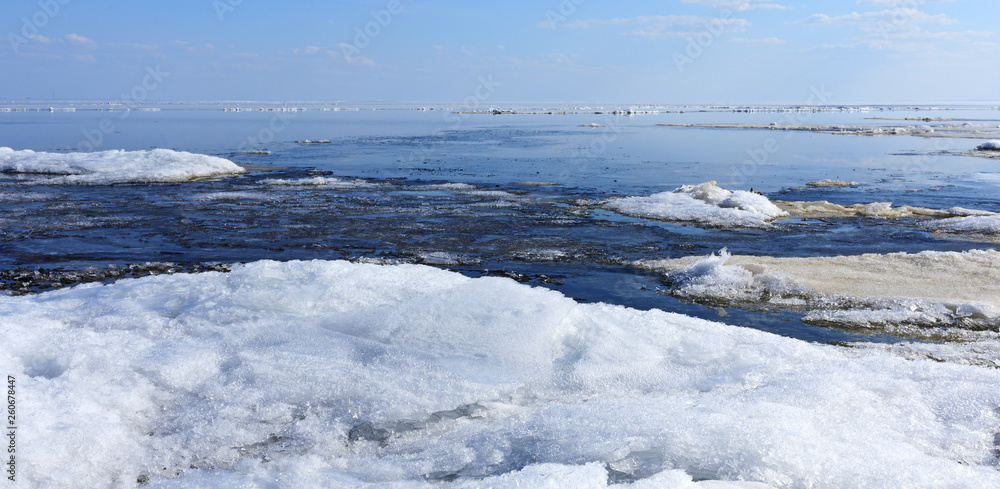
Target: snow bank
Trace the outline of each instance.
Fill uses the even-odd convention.
[[[976,150],[985,151],[996,151],[1000,150],[1000,140],[991,140],[976,147]]]
[[[86,153],[50,153],[27,150],[16,151],[5,147],[0,147],[0,172],[37,175],[44,184],[87,184],[102,185],[106,184],[155,182],[160,183],[181,182],[210,177],[238,174],[245,172],[243,168],[228,160],[218,157],[164,149],[132,151],[116,150]]]
[[[685,185],[671,192],[659,193],[644,197],[630,197],[613,200],[603,206],[608,209],[631,216],[672,221],[686,221],[721,227],[766,227],[773,219],[789,215],[761,195],[742,190],[730,191],[719,187],[712,181],[698,185]]]
[[[727,303],[737,302],[768,303],[776,306],[806,308],[806,321],[861,327],[908,325],[923,327],[932,326],[956,326],[977,328],[1000,325],[1000,252],[993,251],[897,253],[884,255],[870,254],[855,256],[792,258],[732,256],[724,250],[716,256],[639,262],[638,266],[664,272],[672,293],[681,297]]]
[[[156,276],[104,285],[90,284],[34,296],[0,297],[0,370],[17,378],[19,487],[135,487],[141,479],[151,488],[212,487],[393,487],[398,488],[607,487],[609,482],[634,483],[632,487],[755,488],[752,484],[716,484],[710,480],[742,480],[786,488],[900,487],[1000,487],[996,441],[1000,423],[1000,370],[897,358],[888,353],[818,345],[673,314],[598,304],[580,304],[554,291],[528,287],[503,278],[470,278],[420,265],[387,267],[339,262],[257,262],[223,273]]]

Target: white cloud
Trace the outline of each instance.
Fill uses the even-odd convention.
[[[906,27],[913,27],[923,24],[940,24],[945,25],[957,23],[957,19],[951,18],[944,14],[932,15],[916,9],[905,7],[885,10],[861,13],[855,12],[835,17],[822,14],[815,14],[800,22],[807,24],[816,25],[845,26],[853,26],[865,31],[877,31],[896,30]]]
[[[949,3],[956,0],[857,0],[857,4],[869,4],[884,7],[894,7],[905,6],[916,7],[924,5],[928,3]]]
[[[752,39],[746,38],[737,38],[731,39],[727,42],[735,43],[753,45],[776,45],[785,44],[786,41],[778,38],[772,37],[766,38],[756,38]]]
[[[65,35],[65,39],[69,41],[74,44],[89,46],[96,44],[93,40],[80,35],[73,33]]]
[[[572,21],[565,24],[565,28],[590,28],[607,25],[620,26],[634,26],[631,30],[625,31],[622,35],[641,37],[649,39],[691,38],[705,31],[716,32],[739,32],[749,26],[750,22],[744,19],[695,16],[691,15],[654,15],[652,16],[640,16],[629,18],[617,18],[606,20],[592,19]]]
[[[96,63],[98,61],[93,56],[89,55],[77,55],[73,57],[75,58],[74,59],[80,62],[92,63]]]
[[[792,7],[776,3],[770,0],[680,0],[684,3],[697,3],[702,4],[719,9],[726,9],[734,11],[743,11],[757,9],[772,9],[781,10],[792,9]]]
[[[322,48],[315,46],[307,46],[302,48],[297,48],[293,50],[293,54],[302,55],[313,55],[321,51]]]

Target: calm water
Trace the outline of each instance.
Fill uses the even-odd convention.
[[[659,308],[817,341],[892,340],[807,326],[792,312],[719,310],[680,301],[659,292],[660,277],[628,267],[633,260],[709,254],[725,247],[735,254],[810,256],[988,248],[990,244],[930,235],[910,219],[782,219],[774,229],[715,229],[626,217],[599,208],[593,203],[616,196],[645,195],[712,180],[729,189],[756,189],[774,200],[826,200],[842,204],[881,202],[937,208],[956,207],[1000,211],[1000,192],[984,175],[1000,175],[997,161],[942,153],[969,150],[981,141],[926,139],[907,136],[864,137],[781,131],[663,127],[659,123],[759,123],[904,124],[869,117],[926,117],[930,112],[776,114],[690,111],[630,117],[607,115],[491,115],[393,109],[334,112],[224,112],[220,110],[29,112],[0,113],[0,146],[54,152],[88,148],[129,150],[165,148],[226,157],[252,170],[241,176],[178,184],[92,186],[40,185],[16,175],[0,175],[0,268],[80,269],[151,261],[182,264],[243,262],[264,259],[368,259],[435,264],[471,275],[504,275],[535,285],[556,288],[581,301],[605,301],[644,309]],[[316,175],[361,182],[336,188],[264,185],[261,180],[310,178]],[[1000,119],[996,109],[935,111],[930,117]],[[805,182],[828,178],[859,182],[857,187],[799,190]],[[241,150],[267,148],[270,155],[240,155]],[[330,140],[330,144],[298,144],[306,140]]]

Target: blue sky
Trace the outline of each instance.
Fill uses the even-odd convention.
[[[0,32],[5,33],[0,52],[0,98],[56,98],[116,99],[146,81],[148,100],[360,100],[459,102],[479,91],[491,101],[564,101],[634,103],[714,103],[769,102],[804,103],[820,88],[833,103],[876,102],[996,101],[1000,75],[999,4],[994,0],[855,0],[833,1],[739,0],[638,0],[625,3],[602,0],[511,0],[500,2],[417,0],[265,2],[261,0],[190,0],[119,2],[101,0],[11,0],[0,6]],[[149,84],[149,72],[162,73],[162,82]]]

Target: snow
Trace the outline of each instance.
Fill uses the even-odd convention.
[[[856,182],[828,179],[824,179],[822,180],[807,182],[806,185],[812,187],[846,187],[858,185]]]
[[[344,180],[332,177],[326,177],[319,176],[315,177],[294,179],[264,179],[259,182],[264,185],[281,186],[312,186],[334,188],[356,188],[372,186],[373,184],[361,179],[349,180]]]
[[[734,302],[767,303],[779,307],[790,306],[810,308],[804,318],[809,321],[864,327],[893,325],[938,326],[996,326],[1000,322],[1000,252],[992,250],[975,250],[964,252],[923,252],[915,254],[902,253],[828,257],[782,258],[755,256],[731,256],[725,249],[718,254],[680,259],[644,261],[637,263],[639,267],[662,271],[665,275],[672,294],[682,297],[728,303]]]
[[[765,227],[774,219],[788,215],[764,196],[743,190],[731,191],[717,186],[716,182],[712,181],[696,185],[685,185],[673,191],[659,193],[643,197],[629,197],[612,200],[603,206],[608,209],[631,216],[672,221],[685,221],[720,227]]]
[[[392,487],[396,488],[607,487],[612,480],[637,487],[758,488],[763,486],[712,481],[755,482],[785,488],[900,487],[1000,488],[995,436],[1000,428],[1000,369],[896,358],[891,352],[819,345],[674,314],[576,302],[560,293],[494,277],[472,278],[420,265],[384,266],[321,261],[280,263],[267,261],[237,266],[229,273],[161,275],[103,285],[90,284],[32,296],[0,297],[0,370],[17,377],[19,417],[18,487],[135,487],[141,478],[149,488],[214,487]]]
[[[992,140],[977,146],[976,150],[985,151],[995,151],[1000,150],[1000,140]]]
[[[929,229],[939,232],[962,233],[994,235],[1000,234],[1000,215],[989,215],[983,216],[957,217],[934,222],[926,225]]]
[[[84,184],[101,185],[121,183],[140,183],[151,182],[162,183],[183,182],[203,178],[240,174],[246,172],[243,168],[228,160],[218,157],[164,149],[132,151],[115,150],[85,153],[52,153],[23,150],[16,151],[6,147],[0,147],[0,173],[31,174],[45,184]]]
[[[894,207],[891,202],[860,203],[848,205],[835,204],[828,201],[776,201],[775,204],[791,215],[803,217],[872,217],[885,218],[926,217],[942,219],[960,216],[994,215],[994,212],[954,207],[947,209],[936,209],[913,206],[902,206]]]

